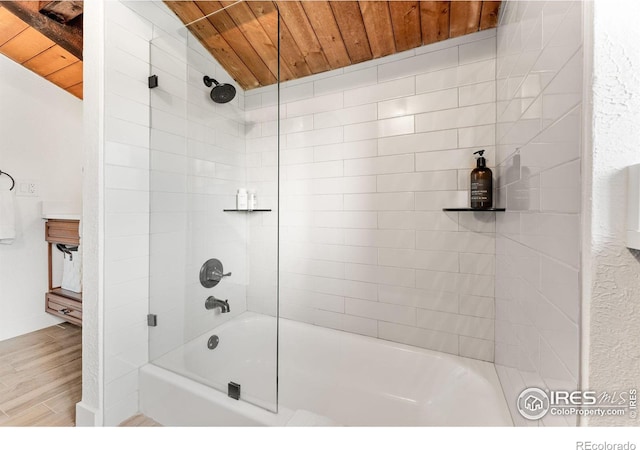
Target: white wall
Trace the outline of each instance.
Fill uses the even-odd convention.
[[[473,152],[485,147],[490,165],[495,162],[495,29],[372,61],[281,84],[281,230],[280,317],[490,361],[494,358],[494,213],[444,213],[442,207],[468,207],[469,172],[475,165]],[[273,87],[246,91],[248,184],[258,189],[261,206],[275,207],[276,152],[275,92]],[[251,228],[250,271],[253,286],[254,276],[269,276],[264,268],[266,239],[257,247],[254,241],[262,224],[267,230],[274,225],[267,216]],[[249,292],[249,309],[270,312],[258,292]],[[275,263],[275,257],[266,260],[269,268]]]
[[[515,409],[517,395],[526,387],[576,390],[579,378],[580,249],[582,94],[583,53],[582,48],[582,2],[503,2],[498,30],[497,101],[497,157],[500,165],[498,195],[501,205],[507,208],[507,213],[498,214],[496,234],[496,366],[514,421],[520,425],[576,425],[575,417],[545,417],[541,423],[525,421]]]
[[[0,54],[0,170],[10,173],[16,180],[37,180],[39,191],[39,197],[16,197],[17,221],[17,238],[12,245],[0,245],[0,341],[62,322],[55,317],[44,312],[44,295],[48,288],[47,273],[47,248],[44,238],[44,222],[41,216],[40,201],[69,201],[81,205],[82,191],[82,101],[6,57]],[[0,179],[0,189],[10,189],[10,179],[4,175]]]
[[[625,247],[625,230],[626,166],[640,163],[638,144],[640,140],[640,86],[637,75],[640,64],[640,55],[637,50],[640,33],[633,19],[640,15],[640,6],[636,1],[627,0],[614,2],[593,2],[593,16],[587,15],[588,27],[593,23],[593,40],[587,48],[593,51],[593,59],[586,69],[593,72],[593,116],[589,123],[592,128],[588,139],[592,139],[593,157],[586,166],[586,173],[591,181],[584,195],[588,206],[585,210],[585,223],[589,233],[584,238],[585,290],[584,310],[583,387],[601,392],[623,391],[640,386],[640,349],[637,344],[640,340],[640,261],[640,254]],[[584,421],[589,425],[638,425],[640,418],[620,417],[593,417]]]

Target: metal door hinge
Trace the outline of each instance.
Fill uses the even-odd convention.
[[[148,87],[151,88],[149,89],[158,87],[158,77],[157,75],[153,75],[148,77]]]
[[[157,326],[157,315],[153,314],[148,314],[147,317],[147,323],[149,327],[153,327]]]

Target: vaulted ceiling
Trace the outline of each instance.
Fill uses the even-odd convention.
[[[500,1],[322,1],[318,0],[296,1],[164,1],[236,81],[246,90],[276,83],[278,69],[277,6],[282,16],[280,44],[282,81],[291,80],[389,55],[432,43],[496,27]]]
[[[83,97],[83,73],[82,50],[83,46],[82,29],[82,1],[0,1],[0,53],[6,56],[79,98]]]
[[[500,1],[354,1],[344,0],[217,1],[164,1],[168,5],[244,90],[276,83],[278,71],[277,8],[282,15],[280,45],[280,77],[283,81],[296,79],[392,54],[458,36],[496,27]],[[0,1],[0,52],[82,99],[82,1]]]

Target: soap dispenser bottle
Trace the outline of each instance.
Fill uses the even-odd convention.
[[[486,165],[486,160],[483,156],[485,150],[481,150],[474,153],[480,155],[477,159],[477,167],[472,170],[470,178],[470,207],[473,209],[490,209],[493,205],[493,188],[492,184],[493,178],[492,172]]]

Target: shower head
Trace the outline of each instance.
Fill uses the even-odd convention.
[[[235,87],[229,84],[223,83],[219,83],[214,79],[210,77],[205,75],[203,79],[204,83],[207,87],[210,87],[215,84],[215,85],[211,91],[210,96],[213,101],[217,103],[226,103],[230,101],[235,97],[236,93]]]

